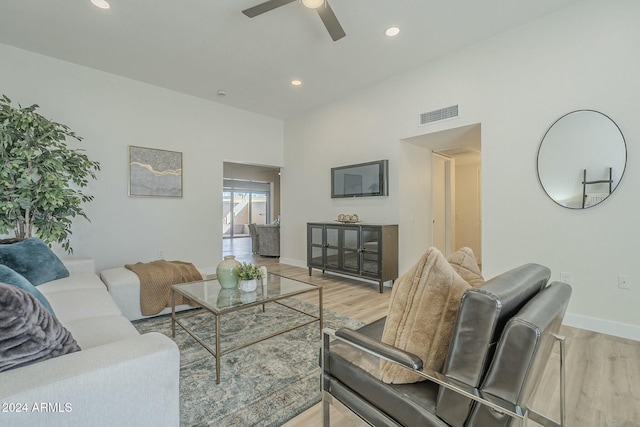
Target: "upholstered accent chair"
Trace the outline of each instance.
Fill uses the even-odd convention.
[[[321,355],[324,427],[330,426],[329,409],[331,400],[335,398],[371,425],[380,426],[499,427],[526,424],[529,419],[544,425],[564,425],[564,340],[558,333],[571,293],[570,285],[559,282],[548,283],[551,271],[537,264],[527,264],[508,271],[488,281],[481,287],[468,289],[462,297],[446,360],[441,373],[423,369],[423,361],[417,356],[381,342],[386,317],[356,330],[344,328],[336,330],[324,329]],[[560,423],[536,412],[529,405],[556,342],[560,345]],[[381,359],[392,362],[422,377],[423,381],[405,384],[388,384],[378,379],[375,372]]]
[[[268,224],[266,225],[258,225],[257,230],[258,248],[257,253],[262,256],[280,257],[280,226],[275,224]]]
[[[259,241],[258,236],[257,225],[254,223],[250,223],[252,224],[248,224],[248,227],[252,245],[252,253],[256,254],[259,253]]]

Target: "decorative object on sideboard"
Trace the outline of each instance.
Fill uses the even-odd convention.
[[[21,240],[36,236],[49,245],[53,243],[60,243],[66,252],[72,253],[68,237],[74,217],[82,217],[88,219],[81,205],[92,200],[93,196],[83,193],[81,189],[87,186],[90,178],[96,179],[96,171],[100,170],[99,162],[92,161],[79,149],[70,149],[65,142],[67,137],[82,141],[68,126],[49,120],[36,112],[38,105],[12,107],[10,99],[4,94],[0,99],[0,162],[2,169],[0,180],[3,196],[0,202],[0,235],[12,229],[15,237]]]
[[[356,223],[360,222],[360,220],[357,214],[339,214],[337,220],[338,222],[345,223]]]
[[[238,284],[238,280],[237,271],[242,264],[236,260],[234,255],[228,255],[224,256],[224,260],[219,263],[216,268],[216,275],[221,287],[224,289],[229,289],[236,288]]]
[[[134,197],[182,197],[182,153],[178,152],[151,148],[133,146],[129,146],[129,196]]]

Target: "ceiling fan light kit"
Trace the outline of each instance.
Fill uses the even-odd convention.
[[[332,39],[336,41],[346,36],[346,34],[341,26],[327,0],[301,0],[301,3],[306,7],[316,10]],[[250,8],[242,11],[247,17],[252,18],[280,7],[296,1],[297,0],[269,0]]]
[[[95,6],[102,9],[109,9],[110,7],[109,3],[105,0],[91,0],[91,3]]]
[[[325,2],[325,0],[301,0],[301,3],[306,7],[312,9],[316,9],[322,6]]]

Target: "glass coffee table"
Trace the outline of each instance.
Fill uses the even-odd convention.
[[[255,292],[243,292],[236,288],[232,289],[222,289],[217,279],[172,285],[171,289],[172,318],[171,327],[172,337],[175,337],[176,323],[182,328],[211,354],[216,360],[216,384],[220,384],[221,357],[229,353],[307,325],[315,322],[319,322],[319,340],[322,335],[323,321],[323,306],[322,287],[269,273],[261,286],[260,281]],[[224,315],[237,311],[259,306],[265,311],[265,305],[275,303],[309,317],[308,321],[303,322],[289,328],[277,330],[269,334],[231,348],[221,351],[221,324]],[[175,297],[176,293],[188,298],[205,310],[215,316],[215,343],[208,344],[181,320],[203,313],[198,309],[177,316],[175,309]],[[285,304],[281,300],[309,292],[318,292],[318,315],[311,314]]]

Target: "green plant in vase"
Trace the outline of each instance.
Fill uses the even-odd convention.
[[[263,276],[262,272],[259,267],[250,263],[243,262],[236,270],[236,274],[239,280],[238,286],[241,291],[248,292],[252,292],[256,290],[257,284],[257,280],[262,278]]]

